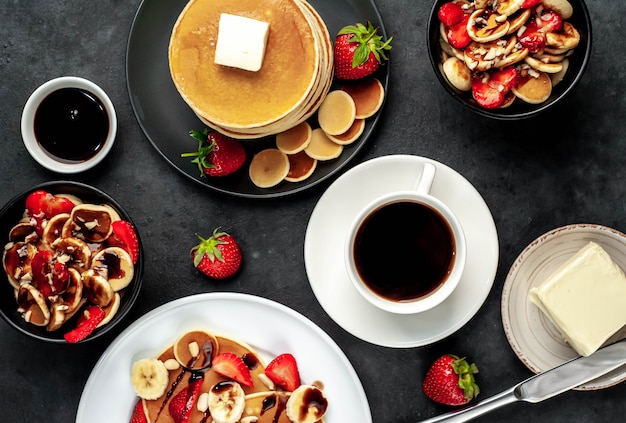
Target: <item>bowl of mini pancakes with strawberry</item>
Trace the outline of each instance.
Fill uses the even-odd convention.
[[[495,119],[510,120],[533,117],[557,104],[571,92],[583,76],[591,54],[591,23],[588,10],[583,0],[438,0],[433,5],[428,27],[428,47],[430,59],[436,75],[447,92],[464,106],[481,115]]]
[[[133,306],[141,289],[142,263],[142,248],[138,232],[129,215],[116,200],[106,193],[92,186],[72,181],[54,181],[35,186],[15,196],[0,210],[0,235],[4,243],[2,259],[6,279],[0,286],[0,314],[8,324],[21,333],[42,341],[56,343],[80,343],[100,337],[118,324]]]

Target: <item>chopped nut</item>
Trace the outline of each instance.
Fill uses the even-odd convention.
[[[259,380],[269,389],[273,391],[274,389],[275,391],[275,385],[271,379],[264,373],[260,373],[262,374],[259,374]]]
[[[199,346],[197,342],[194,341],[190,343],[189,342],[188,349],[192,357],[194,357],[194,358],[198,356],[200,351]]]
[[[197,410],[203,413],[208,410],[209,406],[209,396],[208,392],[203,392],[198,398],[196,406]]]
[[[180,365],[176,359],[171,358],[171,359],[166,360],[164,363],[165,368],[171,371],[180,368]]]

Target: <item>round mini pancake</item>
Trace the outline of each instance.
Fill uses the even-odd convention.
[[[346,91],[340,90],[335,90],[328,93],[321,105],[318,111],[318,121],[320,126],[327,134],[336,135],[342,134],[348,130],[352,124],[356,116],[356,108],[355,103],[351,96]]]
[[[305,180],[311,175],[312,175],[317,165],[317,160],[311,157],[304,151],[301,151],[295,154],[291,154],[287,156],[290,164],[289,172],[285,178],[286,181],[293,182],[299,182]]]
[[[171,76],[180,94],[193,110],[211,122],[226,127],[239,127],[246,128],[264,125],[275,121],[286,115],[306,99],[318,76],[319,68],[320,45],[313,33],[311,26],[298,2],[294,0],[239,0],[235,2],[228,0],[191,0],[180,14],[172,32],[169,48],[169,62]],[[269,23],[269,34],[262,68],[257,73],[214,64],[216,43],[221,13],[243,16]]]
[[[345,91],[351,96],[355,103],[356,110],[355,115],[356,119],[364,119],[372,116],[378,111],[383,103],[384,97],[384,88],[378,79],[374,78],[370,78],[353,84],[346,84],[340,88]]]
[[[348,145],[352,143],[358,139],[362,134],[364,130],[365,126],[365,119],[355,119],[353,125],[345,133],[338,135],[327,135],[329,139],[338,144],[344,145]]]
[[[304,150],[308,145],[310,141],[312,132],[311,126],[305,121],[288,130],[276,135],[276,144],[277,148],[286,154],[294,154]]]
[[[546,73],[540,72],[538,78],[530,77],[521,78],[520,81],[516,87],[512,89],[513,93],[519,98],[524,101],[531,104],[537,104],[542,103],[548,99],[552,91],[552,85],[550,77]]]
[[[275,148],[268,148],[256,154],[251,161],[249,169],[249,174],[252,181],[255,185],[261,188],[268,188],[276,185],[285,179],[289,171],[289,161],[286,154]]]
[[[328,138],[324,130],[317,128],[312,131],[312,137],[308,147],[303,151],[312,158],[322,161],[330,160],[339,157],[339,156],[343,150],[343,146],[334,142]]]

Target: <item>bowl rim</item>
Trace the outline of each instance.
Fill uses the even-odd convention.
[[[109,97],[103,89],[93,82],[85,78],[73,76],[62,76],[47,81],[34,90],[26,102],[21,115],[21,133],[23,142],[27,150],[34,160],[44,167],[57,173],[70,174],[82,172],[92,168],[101,162],[108,154],[113,146],[117,135],[118,123],[115,108]],[[78,162],[63,162],[54,158],[42,148],[35,137],[34,128],[34,122],[35,114],[40,103],[51,93],[64,88],[79,88],[90,92],[101,101],[108,115],[109,121],[109,132],[101,149],[92,157],[87,160]]]
[[[464,107],[482,116],[503,121],[519,120],[534,117],[559,103],[578,85],[586,70],[591,57],[592,49],[592,25],[590,13],[584,0],[575,0],[574,16],[580,15],[579,21],[584,22],[585,30],[581,35],[581,42],[577,50],[583,44],[582,58],[580,62],[580,66],[573,75],[571,82],[557,95],[552,99],[547,100],[534,108],[517,112],[506,113],[507,109],[500,109],[503,113],[498,113],[491,110],[482,108],[470,102],[461,94],[451,87],[439,68],[439,61],[436,55],[439,51],[438,43],[439,35],[439,24],[437,13],[439,6],[449,0],[435,0],[432,5],[427,24],[427,48],[430,61],[435,74],[445,91]]]
[[[136,302],[141,291],[143,283],[144,253],[140,234],[135,223],[119,202],[106,192],[98,188],[84,183],[67,180],[56,180],[41,183],[23,191],[11,198],[0,210],[0,217],[2,217],[25,201],[27,195],[39,189],[45,190],[57,194],[63,193],[74,194],[83,200],[99,199],[103,200],[117,211],[122,219],[127,220],[134,226],[139,242],[139,253],[134,273],[131,289],[125,291],[118,311],[111,321],[102,327],[98,328],[87,337],[75,344],[80,344],[94,340],[106,334],[120,323],[130,311]],[[17,310],[17,304],[13,310],[7,310],[5,305],[10,299],[0,299],[0,316],[15,330],[27,336],[44,342],[58,344],[68,344],[62,336],[45,336],[49,334],[62,334],[62,331],[46,332],[45,328],[25,323]],[[0,234],[0,238],[5,242],[3,246],[8,242],[8,230],[7,233]],[[5,280],[6,287],[0,287],[0,291],[10,291],[10,284]],[[2,223],[10,228],[17,221]],[[84,193],[82,198],[77,192]]]

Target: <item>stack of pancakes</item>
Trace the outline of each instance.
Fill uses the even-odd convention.
[[[201,120],[210,127],[231,137],[243,139],[258,138],[279,133],[295,126],[309,118],[317,109],[327,94],[332,82],[333,70],[333,58],[332,41],[325,25],[318,13],[305,0],[190,0],[179,16],[172,33],[169,48],[169,65],[172,78],[177,89],[184,100]],[[258,73],[215,64],[214,60],[221,12],[241,16],[269,23],[269,32],[263,64]]]

